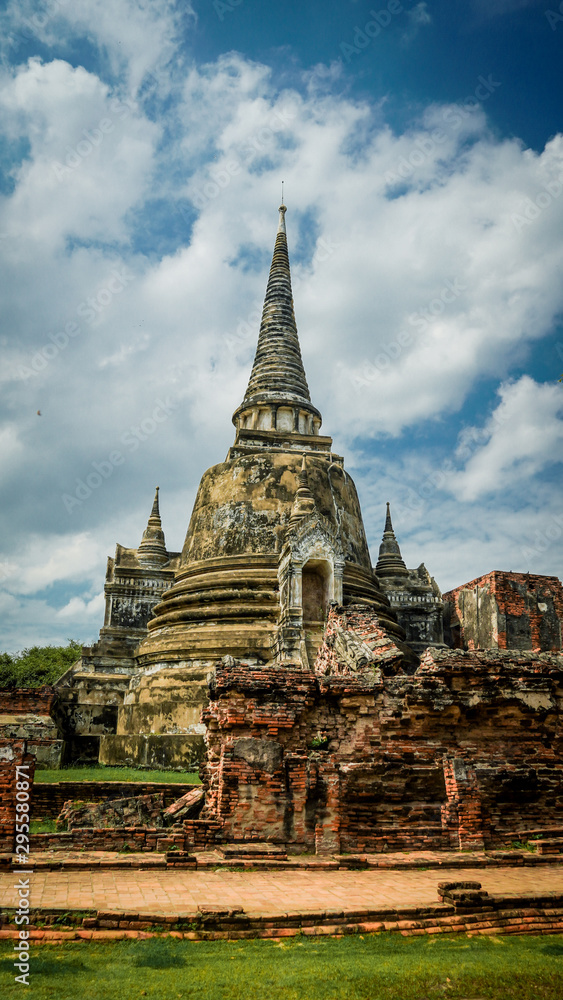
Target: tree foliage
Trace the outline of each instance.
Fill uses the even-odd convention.
[[[12,655],[8,653],[0,653],[0,688],[32,688],[52,684],[81,656],[82,644],[74,640],[68,640],[68,646],[49,646],[41,647],[35,646]]]

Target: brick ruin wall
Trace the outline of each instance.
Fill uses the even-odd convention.
[[[57,818],[67,800],[80,800],[86,802],[100,802],[132,796],[150,795],[160,792],[164,793],[164,807],[168,806],[195,787],[193,784],[148,782],[71,781],[73,782],[35,782],[33,789],[32,819]]]
[[[101,828],[91,827],[76,829],[66,832],[32,834],[30,838],[30,849],[32,853],[45,850],[125,851],[136,852],[164,852],[175,847],[180,850],[184,847],[185,835],[181,825],[176,828],[159,828],[143,826],[116,828],[105,827]]]
[[[442,595],[452,627],[451,644],[459,648],[475,649],[491,647],[539,651],[559,651],[562,647],[563,611],[563,586],[557,577],[494,571]]]
[[[0,689],[0,715],[7,714],[32,714],[40,716],[49,716],[55,699],[55,689],[49,686],[38,688]]]
[[[354,674],[350,663],[337,664],[333,644],[320,649],[316,673],[288,665],[272,668],[221,664],[215,670],[209,706],[202,715],[208,727],[208,758],[201,772],[206,791],[206,803],[200,819],[186,822],[187,846],[200,849],[217,841],[265,840],[286,844],[292,852],[372,852],[407,849],[463,849],[501,846],[563,825],[563,779],[561,717],[563,694],[563,656],[490,650],[474,652],[428,649],[416,673],[402,673],[391,648],[380,647],[387,658],[387,676],[377,663],[377,649]],[[366,632],[353,634],[353,656],[365,644]]]
[[[31,798],[31,793],[35,764],[35,757],[28,752],[27,744],[25,740],[0,739],[0,852],[12,852],[15,847],[17,805],[18,801],[17,780],[22,784],[24,774],[28,777],[29,791],[21,793],[20,798],[27,794]],[[25,768],[18,778],[17,769],[18,765]]]

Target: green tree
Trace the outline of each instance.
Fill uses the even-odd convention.
[[[47,646],[43,647],[35,646],[21,651],[15,654],[0,653],[0,688],[32,688],[52,684],[81,656],[82,644],[75,640],[68,639],[68,646]]]

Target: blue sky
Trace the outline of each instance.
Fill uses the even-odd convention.
[[[137,546],[158,484],[168,547],[181,549],[199,479],[207,467],[223,460],[234,435],[230,417],[243,395],[255,347],[283,178],[297,320],[312,398],[358,486],[374,562],[388,500],[407,565],[425,563],[444,591],[495,568],[562,575],[563,506],[561,502],[563,314],[563,7],[548,0],[482,0],[373,4],[353,0],[266,5],[252,0],[182,3],[85,0],[12,1],[0,5],[2,60],[0,79],[0,248],[2,275],[0,649],[16,650],[32,644],[94,639],[102,623],[104,564],[116,545]]]

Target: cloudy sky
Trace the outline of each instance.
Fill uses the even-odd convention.
[[[362,0],[287,0],[283,5],[245,0],[9,0],[0,5],[1,251],[2,275],[0,649],[95,638],[102,623],[105,562],[117,544],[137,546],[158,484],[168,548],[181,549],[200,475],[223,459],[234,437],[230,416],[242,398],[251,367],[284,179],[297,320],[312,398],[358,486],[375,561],[388,499],[407,565],[426,564],[444,591],[495,568],[563,576],[562,544],[563,340],[563,7],[551,0],[448,0],[372,3]]]

